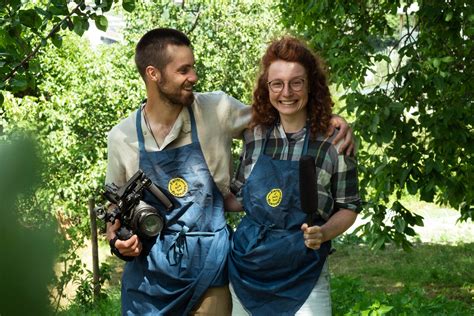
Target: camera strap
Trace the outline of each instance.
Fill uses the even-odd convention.
[[[122,260],[127,261],[131,261],[135,258],[134,257],[122,255],[119,251],[115,246],[116,241],[118,240],[118,236],[115,236],[114,238],[109,241],[111,252],[113,254]]]

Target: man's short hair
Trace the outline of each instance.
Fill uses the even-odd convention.
[[[191,43],[188,37],[180,31],[170,28],[157,28],[147,32],[139,41],[135,50],[135,62],[138,70],[143,79],[145,80],[145,71],[148,66],[152,66],[160,70],[161,70],[166,66],[170,59],[166,51],[168,45],[186,46],[191,47]]]

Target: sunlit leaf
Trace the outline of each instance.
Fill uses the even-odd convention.
[[[107,29],[108,25],[108,21],[106,17],[102,15],[100,15],[95,17],[95,24],[98,29],[105,32]]]

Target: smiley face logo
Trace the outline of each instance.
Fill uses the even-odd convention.
[[[266,198],[268,205],[272,206],[270,207],[275,207],[279,205],[281,203],[282,199],[282,193],[281,189],[275,188],[277,189],[273,189],[267,194]]]
[[[184,179],[180,178],[174,178],[169,181],[168,186],[168,191],[173,195],[176,197],[182,197],[187,193],[188,189],[188,185]]]

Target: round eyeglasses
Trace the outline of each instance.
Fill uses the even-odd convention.
[[[275,79],[275,80],[270,81],[269,80],[268,85],[271,91],[275,93],[279,93],[284,89],[285,83],[285,82],[279,79]],[[289,87],[292,91],[297,92],[301,91],[304,87],[304,84],[305,80],[301,78],[297,78],[289,81],[288,84]]]

